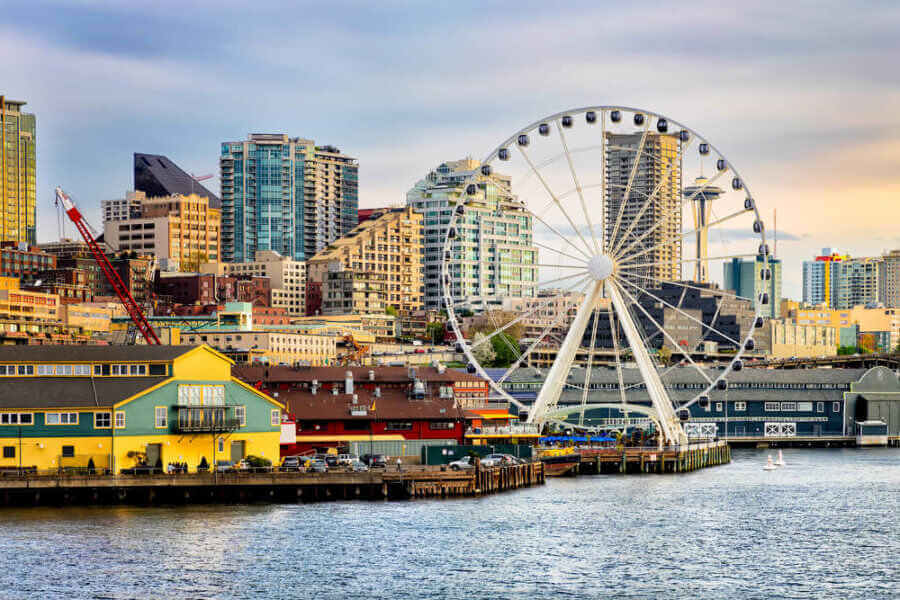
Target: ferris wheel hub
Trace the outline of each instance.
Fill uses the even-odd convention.
[[[612,275],[614,268],[614,262],[607,254],[598,254],[590,258],[587,265],[588,273],[597,281],[603,281]]]

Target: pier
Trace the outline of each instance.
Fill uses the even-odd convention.
[[[597,474],[686,473],[709,467],[726,464],[731,461],[731,448],[725,441],[715,441],[702,443],[692,443],[685,447],[667,447],[661,448],[641,447],[581,448],[577,449],[577,457],[569,469],[555,471],[559,475]]]
[[[133,505],[172,505],[218,503],[287,502],[311,502],[337,500],[399,500],[417,498],[474,497],[543,484],[545,480],[543,463],[534,463],[459,471],[443,470],[439,467],[408,467],[398,471],[385,470],[363,472],[335,471],[324,473],[277,472],[247,472],[227,473],[127,475],[3,474],[0,478],[0,506]]]

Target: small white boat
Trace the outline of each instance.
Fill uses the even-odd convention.
[[[770,454],[768,457],[767,464],[763,466],[763,470],[769,471],[771,470],[775,470],[778,468],[773,462],[772,456]]]
[[[780,467],[786,466],[786,463],[784,462],[782,450],[779,449],[778,456],[777,460],[773,463],[777,466]]]

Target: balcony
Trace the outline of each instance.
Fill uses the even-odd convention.
[[[239,428],[241,424],[239,419],[234,416],[235,407],[229,406],[176,406],[177,418],[173,425],[175,433],[213,433],[233,431]]]

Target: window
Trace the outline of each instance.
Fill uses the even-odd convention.
[[[74,447],[74,446],[69,445],[71,446],[63,446],[61,447],[61,451],[62,457],[68,457],[70,458],[75,456]]]
[[[235,418],[238,422],[241,427],[246,426],[246,408],[243,406],[236,406],[234,409],[234,414]]]
[[[797,407],[795,402],[782,402],[781,405],[781,410],[784,411],[794,411],[798,408]]]
[[[746,411],[746,402],[741,401],[737,401],[735,402],[734,403],[734,410],[737,411]]]
[[[73,374],[73,365],[56,365],[56,375],[69,376]]]
[[[168,408],[164,406],[156,406],[155,409],[155,428],[167,428],[168,426],[167,420],[168,414]]]
[[[33,413],[19,413],[19,423],[25,425],[29,425],[33,424]]]
[[[94,428],[111,428],[111,412],[94,412]]]
[[[778,402],[765,402],[765,403],[764,407],[765,411],[779,411],[781,406],[782,405]]]
[[[833,402],[832,407],[832,412],[837,413],[839,413],[841,409],[840,402]]]
[[[813,406],[812,402],[798,402],[797,405],[797,410],[799,411],[803,411],[810,412],[813,410]]]
[[[78,413],[46,413],[45,418],[45,425],[78,425]]]
[[[223,453],[225,450],[225,439],[221,437],[219,438],[218,439],[218,452]]]
[[[37,374],[40,376],[46,376],[54,374],[54,369],[53,365],[37,365]]]
[[[34,375],[34,365],[18,365],[18,375]]]
[[[386,430],[412,430],[412,422],[386,422]]]
[[[115,428],[125,428],[126,419],[124,411],[116,411],[115,416]]]
[[[91,376],[91,365],[73,365],[73,371],[74,375],[81,376]]]
[[[428,427],[432,430],[450,430],[454,429],[455,423],[451,421],[443,421],[439,422],[431,422]]]
[[[15,453],[15,446],[4,446],[3,449],[3,458],[15,458],[16,454]]]
[[[819,413],[823,413],[824,411],[824,402],[817,402],[816,409],[817,412]]]
[[[94,365],[93,370],[93,375],[98,376],[102,375],[102,366],[100,365]]]
[[[281,413],[280,409],[272,409],[271,412],[271,426],[281,426]]]

